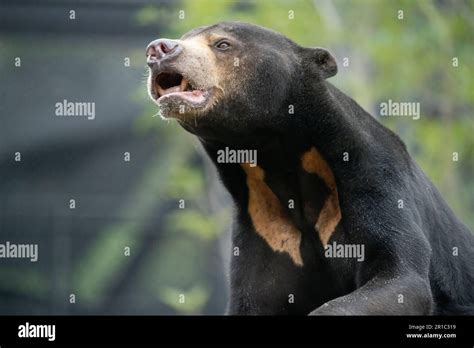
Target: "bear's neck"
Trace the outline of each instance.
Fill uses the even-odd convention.
[[[324,88],[317,86],[313,97],[295,101],[295,115],[288,116],[286,107],[278,117],[282,118],[286,117],[288,121],[275,129],[267,129],[239,137],[214,138],[200,137],[201,142],[218,169],[221,179],[233,198],[240,213],[249,215],[255,227],[263,235],[274,233],[265,229],[269,226],[286,226],[281,234],[287,240],[287,230],[308,231],[307,236],[317,230],[323,246],[340,226],[341,214],[339,203],[345,182],[353,181],[357,174],[357,160],[366,156],[371,156],[370,149],[376,149],[374,133],[390,135],[383,127],[351,99],[326,82]],[[296,255],[294,261],[299,262]]]
[[[243,170],[240,165],[234,166],[226,160],[232,159],[225,156],[224,161],[218,155],[224,151],[237,150],[249,151],[249,154],[256,153],[257,165],[283,172],[294,172],[301,167],[301,159],[304,154],[314,148],[329,167],[336,178],[342,180],[346,177],[347,173],[354,174],[357,168],[355,159],[365,156],[371,156],[371,152],[377,152],[376,143],[380,141],[380,137],[387,137],[394,146],[402,144],[398,141],[393,141],[394,134],[381,125],[361,107],[354,101],[329,83],[324,81],[313,87],[312,95],[289,99],[294,103],[294,114],[289,115],[286,104],[274,119],[285,120],[275,127],[257,130],[246,134],[232,134],[228,136],[200,137],[202,143],[225,181],[226,176],[234,177]]]

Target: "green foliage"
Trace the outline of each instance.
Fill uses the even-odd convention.
[[[176,198],[180,198],[187,197],[198,198],[205,193],[203,189],[205,184],[203,176],[202,171],[198,170],[194,167],[192,167],[187,164],[180,167],[174,167],[171,172],[170,177],[174,179],[168,181],[166,187],[166,192],[169,197]]]
[[[168,225],[172,231],[183,232],[195,236],[203,240],[213,240],[220,234],[224,222],[228,221],[228,215],[225,211],[215,216],[210,216],[207,214],[199,212],[198,210],[180,210],[170,214],[167,219]]]
[[[87,254],[80,260],[73,275],[73,282],[76,295],[80,298],[82,302],[90,306],[97,305],[102,300],[104,300],[104,295],[119,273],[130,259],[124,255],[124,248],[128,247],[135,251],[140,239],[133,233],[136,228],[135,224],[131,223],[124,223],[124,224],[112,226],[106,231],[101,232],[97,237],[91,247],[87,250]]]
[[[20,295],[24,295],[36,299],[44,301],[48,300],[47,296],[51,288],[44,274],[36,269],[27,269],[22,266],[20,271],[16,268],[8,267],[4,264],[0,269],[0,279],[7,280],[2,282],[1,289],[5,291],[13,291]]]
[[[205,284],[206,280],[204,276],[207,271],[207,263],[205,250],[206,246],[201,244],[196,244],[193,238],[189,236],[171,235],[161,243],[155,247],[153,252],[147,260],[139,276],[139,281],[146,286],[150,288],[158,300],[169,306],[179,313],[188,314],[199,312],[209,299],[210,293],[209,287]],[[185,302],[179,301],[182,293],[185,297]]]
[[[167,287],[160,290],[160,298],[163,302],[171,307],[176,311],[182,314],[195,314],[199,312],[209,299],[210,290],[203,286],[195,286],[187,291],[183,291],[178,289],[172,288]]]

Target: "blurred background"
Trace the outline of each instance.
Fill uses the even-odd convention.
[[[224,314],[228,295],[227,270],[230,252],[229,229],[232,214],[230,200],[197,141],[176,124],[156,117],[158,110],[147,98],[145,84],[146,69],[144,49],[150,41],[159,37],[177,38],[190,29],[224,20],[247,21],[277,30],[302,45],[327,47],[338,59],[339,74],[330,81],[358,102],[405,141],[411,153],[440,190],[459,217],[472,229],[474,225],[474,127],[473,114],[474,94],[473,63],[474,1],[433,1],[309,0],[211,1],[199,0],[165,1],[99,0],[65,1],[1,0],[0,10],[0,243],[38,243],[39,261],[0,259],[0,314]],[[421,102],[421,119],[378,116],[380,103],[387,100]],[[72,102],[95,102],[95,119],[55,116],[55,104],[65,99]],[[458,161],[453,161],[453,152],[458,153]]]

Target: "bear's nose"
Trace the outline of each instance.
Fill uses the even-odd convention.
[[[159,39],[151,42],[146,48],[147,64],[151,67],[164,59],[168,59],[177,56],[182,50],[177,41],[168,39]]]

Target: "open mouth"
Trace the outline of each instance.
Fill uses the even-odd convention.
[[[190,109],[204,107],[209,98],[209,92],[205,90],[198,88],[189,80],[182,75],[176,72],[162,72],[153,77],[152,76],[151,94],[161,107],[167,106],[169,108],[173,106],[180,107],[180,113],[184,113]]]

